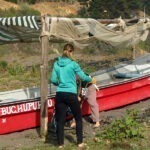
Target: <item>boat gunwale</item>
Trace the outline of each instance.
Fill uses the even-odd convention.
[[[120,80],[120,81],[108,84],[101,85],[97,85],[99,89],[102,89],[115,86],[120,85],[126,83],[133,82],[138,80],[142,80],[142,79],[150,77],[150,74],[146,74],[139,77],[136,77],[128,79]]]
[[[149,78],[150,76],[150,74],[147,74],[139,77],[131,78],[126,80],[118,81],[120,82],[115,82],[110,84],[102,85],[98,85],[99,90],[107,88],[110,88],[114,86],[118,86],[124,84],[131,83],[129,82],[134,82],[138,80],[141,80],[145,78]],[[23,100],[18,100],[11,102],[5,102],[0,104],[0,107],[3,106],[15,104],[24,103],[36,101],[40,101],[40,97],[36,97],[38,98],[34,98]],[[47,100],[50,99],[54,99],[56,94],[57,93],[51,93],[50,95],[49,93]]]

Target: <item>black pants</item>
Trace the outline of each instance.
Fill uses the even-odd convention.
[[[77,98],[77,94],[70,93],[64,92],[57,92],[56,95],[56,101],[55,105],[56,111],[57,130],[57,134],[58,142],[59,145],[63,145],[64,143],[64,128],[66,117],[66,111],[68,107],[69,106],[74,116],[76,123],[76,128],[77,142],[78,144],[82,143],[83,138],[82,127],[82,117],[81,112],[80,105]]]

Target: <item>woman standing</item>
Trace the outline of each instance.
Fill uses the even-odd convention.
[[[93,80],[83,72],[78,64],[73,59],[73,55],[74,49],[73,45],[69,44],[66,44],[64,47],[62,56],[58,58],[58,59],[54,64],[52,72],[51,81],[53,84],[57,86],[56,93],[56,100],[55,105],[56,111],[57,131],[57,136],[59,148],[63,148],[64,144],[64,127],[66,116],[66,111],[68,107],[69,106],[74,116],[76,123],[76,131],[77,141],[78,147],[83,147],[84,145],[83,140],[82,121],[82,116],[79,101],[78,103],[77,88],[76,79],[76,75],[78,75],[81,80],[85,81],[90,82]]]

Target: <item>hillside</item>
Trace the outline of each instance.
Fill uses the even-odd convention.
[[[4,9],[2,10],[7,9],[8,9],[12,7],[17,8],[19,8],[19,6],[13,3],[8,2],[3,0],[0,0],[0,9]]]
[[[39,3],[32,5],[31,4],[31,8],[35,8],[33,9],[40,11],[42,15],[43,14],[47,14],[55,16],[65,16],[72,15],[76,15],[78,10],[80,7],[79,3],[71,4],[64,3],[60,2],[62,3],[50,2],[41,2],[43,3]]]
[[[60,16],[64,17],[65,16],[69,16],[76,15],[78,10],[79,10],[80,6],[80,4],[78,3],[71,4],[63,2],[40,2],[42,3],[38,3],[33,5],[29,5],[29,7],[30,7],[41,12],[42,16],[44,14],[48,14],[52,16]],[[6,10],[12,7],[18,9],[20,6],[16,4],[2,0],[0,0],[0,9],[6,9]]]

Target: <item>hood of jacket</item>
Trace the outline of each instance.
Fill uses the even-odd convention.
[[[66,57],[58,57],[57,64],[61,67],[63,67],[69,64],[72,60]]]

